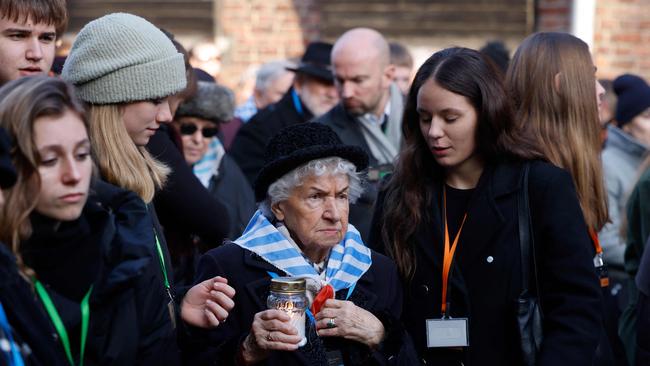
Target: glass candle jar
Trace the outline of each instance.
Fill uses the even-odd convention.
[[[306,294],[306,283],[304,278],[281,277],[271,279],[270,293],[267,299],[267,307],[270,309],[275,309],[283,311],[291,317],[291,323],[297,330],[299,335],[302,339],[298,346],[304,346],[307,341],[305,335],[305,330],[306,310],[308,306],[308,300]]]

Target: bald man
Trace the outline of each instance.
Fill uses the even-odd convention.
[[[335,43],[331,55],[332,68],[335,84],[341,101],[332,109],[315,121],[328,125],[335,131],[343,143],[362,147],[370,156],[370,167],[368,177],[371,182],[376,182],[392,170],[392,164],[398,152],[401,141],[401,122],[403,110],[403,96],[399,89],[393,82],[394,66],[390,64],[389,44],[379,32],[366,28],[355,28],[344,33]],[[367,193],[350,209],[350,221],[362,233],[362,237],[367,238],[376,192],[375,185],[370,185]]]

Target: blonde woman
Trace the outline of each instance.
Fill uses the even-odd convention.
[[[76,86],[77,94],[88,106],[90,125],[89,134],[93,152],[103,179],[122,188],[135,192],[146,204],[152,221],[151,230],[155,235],[150,247],[160,265],[158,280],[168,294],[168,307],[171,319],[176,320],[176,297],[173,290],[171,262],[164,237],[151,202],[157,189],[162,189],[170,170],[149,154],[145,147],[151,137],[162,124],[171,122],[172,117],[168,98],[186,87],[186,74],[183,57],[164,33],[143,18],[125,13],[114,13],[89,22],[78,34],[63,69],[62,77]],[[230,299],[235,294],[224,278],[214,278],[192,288],[183,299],[181,309],[183,319],[199,326],[216,326],[227,317],[228,311],[234,305]]]
[[[594,268],[599,276],[601,287],[604,291],[608,287],[609,279],[603,261],[603,251],[597,234],[608,220],[607,195],[604,184],[600,155],[602,144],[599,114],[600,96],[605,91],[595,78],[596,70],[587,44],[570,34],[549,32],[540,32],[532,35],[525,39],[516,51],[506,75],[506,85],[515,105],[516,121],[533,136],[536,136],[538,144],[551,163],[569,172],[574,183],[593,247]],[[614,365],[606,339],[601,339],[601,345],[597,351],[596,360]],[[606,314],[606,319],[611,320],[612,346],[620,343],[616,338],[614,313]]]

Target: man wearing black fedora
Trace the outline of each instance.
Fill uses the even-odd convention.
[[[265,146],[280,129],[292,125],[306,122],[325,113],[335,106],[339,101],[332,74],[330,60],[331,44],[320,42],[312,42],[308,46],[298,66],[294,68],[286,68],[295,73],[295,78],[292,86],[280,101],[265,108],[252,117],[250,121],[241,127],[233,143],[230,152],[252,185],[265,161]]]

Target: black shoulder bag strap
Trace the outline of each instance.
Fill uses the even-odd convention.
[[[526,162],[523,166],[522,185],[517,200],[519,236],[521,261],[521,277],[522,289],[517,302],[517,322],[521,345],[522,364],[528,366],[536,365],[536,361],[541,345],[543,336],[542,331],[542,314],[539,296],[539,288],[537,276],[534,240],[531,222],[528,192],[529,188],[529,175],[530,163]],[[534,279],[535,293],[529,292],[531,265]]]

